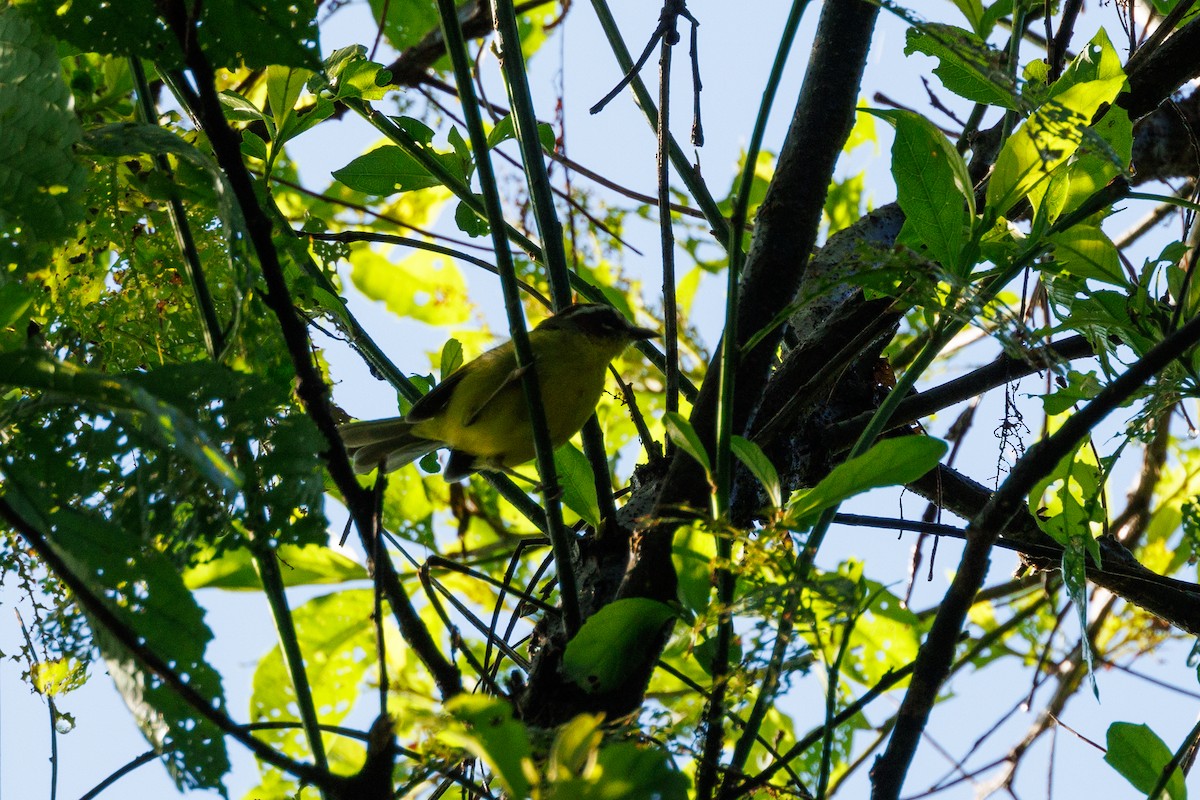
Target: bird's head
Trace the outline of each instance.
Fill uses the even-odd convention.
[[[537,328],[544,330],[557,330],[582,334],[596,340],[609,342],[623,346],[632,342],[657,337],[658,333],[653,330],[636,326],[631,323],[619,312],[612,307],[604,304],[574,304],[543,321]]]

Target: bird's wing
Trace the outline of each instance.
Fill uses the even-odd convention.
[[[404,419],[414,422],[432,418],[448,406],[453,395],[454,389],[462,380],[466,373],[464,369],[458,369],[414,403]]]
[[[468,427],[474,423],[487,408],[490,403],[499,395],[520,380],[528,368],[528,366],[513,369],[489,396],[468,414],[463,421],[463,426]]]

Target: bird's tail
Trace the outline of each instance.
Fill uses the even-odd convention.
[[[400,418],[348,423],[338,427],[356,473],[365,474],[382,464],[385,472],[393,471],[442,446],[440,442],[419,437],[412,433],[413,423]]]

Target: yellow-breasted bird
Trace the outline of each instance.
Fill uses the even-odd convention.
[[[508,341],[460,367],[415,403],[405,417],[345,424],[339,428],[357,473],[366,473],[382,464],[385,471],[395,470],[440,447],[451,449],[444,473],[446,481],[455,482],[479,470],[506,471],[535,457],[533,434],[512,341]],[[631,343],[658,335],[652,330],[635,326],[614,309],[604,304],[575,304],[544,320],[529,335],[551,442],[556,449],[568,441],[592,414],[603,390],[607,365]]]

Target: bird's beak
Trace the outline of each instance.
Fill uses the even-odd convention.
[[[636,341],[641,340],[645,340],[659,337],[660,335],[657,331],[646,328],[634,326],[629,326],[629,334],[631,338]]]

